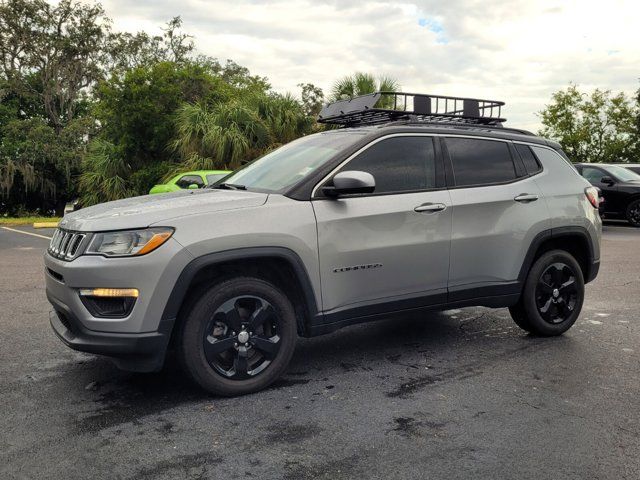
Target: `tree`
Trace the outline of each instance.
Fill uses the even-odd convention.
[[[162,35],[152,36],[143,31],[135,33],[125,32],[111,34],[110,39],[109,52],[110,58],[108,69],[111,73],[123,72],[135,68],[149,66],[161,62],[171,62],[182,65],[190,61],[194,48],[192,36],[181,32],[182,21],[179,16],[168,21]]]
[[[29,119],[10,121],[2,127],[2,137],[0,145],[0,194],[10,201],[10,211],[18,210],[20,205],[29,210],[39,210],[45,213],[55,210],[59,215],[64,206],[64,198],[71,198],[77,192],[72,178],[80,164],[84,144],[83,135],[93,127],[83,118],[74,119],[59,133],[43,119],[37,117]]]
[[[636,92],[635,102],[636,114],[635,131],[634,135],[636,140],[635,147],[636,147],[634,156],[636,163],[640,157],[640,87]]]
[[[53,206],[58,213],[62,212],[65,202],[75,192],[71,178],[75,175],[86,139],[95,125],[84,118],[89,108],[89,87],[102,77],[106,43],[109,33],[109,21],[100,5],[87,5],[64,0],[53,6],[41,0],[7,0],[0,2],[0,98],[3,121],[0,125],[0,163],[1,181],[0,196],[8,200],[6,209],[16,209],[19,205],[48,210]]]
[[[623,93],[614,95],[609,91],[596,89],[590,94],[583,93],[574,85],[570,85],[567,89],[556,92],[552,95],[552,102],[539,113],[543,127],[538,134],[558,141],[571,160],[575,162],[627,162],[633,160],[638,148],[637,120],[640,109]]]
[[[173,148],[185,161],[183,166],[189,169],[210,169],[235,168],[267,150],[288,142],[308,132],[311,126],[311,121],[304,113],[302,106],[291,95],[283,95],[262,93],[252,95],[238,94],[228,102],[186,104],[178,110],[176,121],[178,134],[172,144]]]
[[[83,161],[83,171],[79,178],[79,185],[81,193],[81,204],[85,206],[123,198],[134,195],[128,180],[132,172],[131,165],[124,159],[116,146],[104,140],[96,139],[91,144]]]
[[[49,122],[57,134],[74,118],[82,92],[102,77],[106,42],[109,34],[109,23],[100,4],[89,5],[63,0],[55,7],[41,0],[9,0],[0,4],[0,75],[7,81],[8,87],[18,95],[40,103]]]
[[[324,104],[324,94],[322,89],[311,83],[301,83],[297,86],[301,88],[302,107],[305,114],[309,117],[317,118]]]
[[[331,90],[330,101],[345,99],[380,91],[391,92],[397,92],[400,88],[399,82],[391,77],[385,76],[376,77],[367,73],[357,72],[352,75],[348,75],[335,82]]]
[[[201,99],[211,97],[219,99],[227,98],[228,94],[226,85],[210,75],[201,67],[191,63],[180,65],[173,62],[161,62],[147,66],[137,67],[126,72],[122,77],[115,75],[110,79],[99,84],[95,93],[96,100],[95,115],[102,125],[102,137],[118,146],[121,153],[135,168],[149,162],[165,159],[169,156],[167,146],[175,133],[172,115],[185,102],[195,102]]]

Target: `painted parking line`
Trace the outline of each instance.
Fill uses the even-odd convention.
[[[18,229],[14,229],[9,227],[0,227],[6,230],[32,236],[50,240],[52,237],[47,236],[39,234],[23,231]]]

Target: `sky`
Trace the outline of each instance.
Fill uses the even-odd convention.
[[[640,1],[477,0],[430,0],[394,2],[340,0],[336,1],[179,0],[103,0],[103,5],[116,30],[160,32],[160,27],[173,16],[182,16],[184,32],[193,35],[197,51],[223,60],[229,58],[250,69],[255,74],[268,77],[275,91],[299,94],[297,84],[309,82],[321,87],[327,93],[338,78],[357,71],[388,75],[398,79],[403,91],[501,100],[507,102],[503,112],[509,126],[537,130],[540,125],[536,114],[549,102],[551,94],[573,82],[586,91],[597,88],[632,94],[640,85]]]

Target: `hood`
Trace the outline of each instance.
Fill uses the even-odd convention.
[[[171,193],[141,196],[100,204],[73,212],[65,216],[60,223],[60,227],[71,230],[80,231],[103,231],[136,228],[143,228],[174,218],[196,213],[204,213],[259,206],[266,202],[268,194],[234,190],[203,189],[201,190],[184,190]],[[171,226],[169,221],[166,226]]]

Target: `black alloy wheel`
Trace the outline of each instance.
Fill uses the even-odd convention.
[[[557,262],[550,265],[544,270],[538,281],[535,294],[537,308],[542,318],[549,323],[556,324],[563,322],[572,314],[575,309],[578,298],[578,293],[575,274],[569,265],[561,262]]]
[[[296,313],[290,298],[279,288],[271,282],[259,278],[239,276],[220,280],[210,285],[194,290],[188,304],[180,318],[177,342],[178,357],[184,369],[196,383],[206,390],[217,395],[232,396],[255,392],[269,386],[285,372],[295,349],[298,332]]]
[[[640,227],[640,200],[636,200],[630,204],[627,209],[626,216],[630,224],[636,227]]]
[[[581,267],[576,260],[569,252],[562,250],[552,250],[542,254],[535,260],[528,273],[519,300],[509,308],[510,314],[518,326],[532,334],[542,336],[555,336],[563,334],[574,324],[580,314],[584,299],[584,279]]]
[[[277,354],[280,348],[280,337],[278,333],[278,318],[272,305],[266,299],[255,296],[236,296],[223,303],[213,314],[208,326],[203,333],[204,350],[208,363],[216,372],[225,377],[236,380],[243,380],[261,373],[270,364]]]

